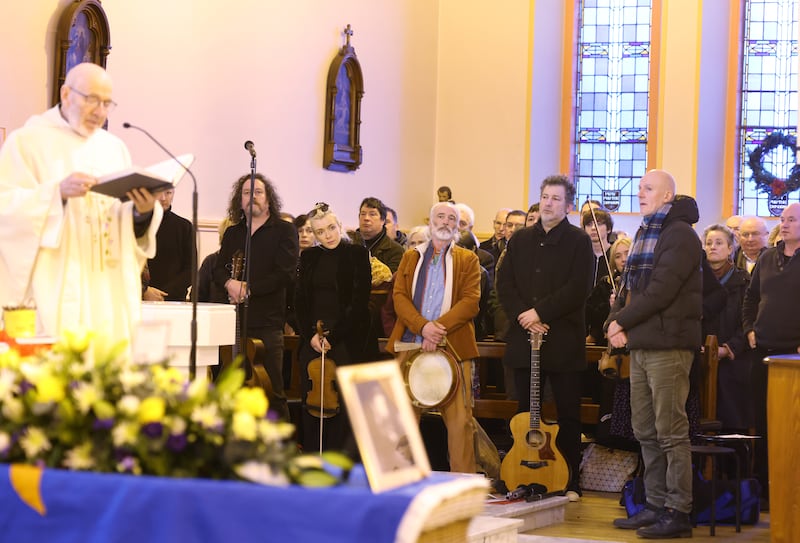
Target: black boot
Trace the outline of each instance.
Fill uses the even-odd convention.
[[[645,508],[630,518],[618,518],[613,521],[613,525],[618,528],[627,529],[636,529],[651,525],[656,523],[665,510],[657,508],[647,503]]]
[[[692,537],[692,526],[690,520],[689,514],[672,509],[666,509],[661,515],[656,523],[638,529],[636,533],[640,538],[651,539],[689,538]]]

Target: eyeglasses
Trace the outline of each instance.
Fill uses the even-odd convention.
[[[117,105],[117,103],[109,99],[105,100],[101,100],[97,95],[91,94],[88,95],[70,86],[69,88],[74,92],[82,97],[83,97],[85,104],[92,108],[94,108],[102,104],[107,112],[111,112]]]
[[[315,216],[319,212],[320,215],[326,213],[329,209],[329,204],[322,202],[317,202],[314,207],[306,216],[310,219]]]
[[[767,235],[767,233],[765,232],[740,232],[740,237],[742,238],[761,237]]]

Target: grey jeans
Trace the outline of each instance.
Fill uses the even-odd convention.
[[[694,353],[688,350],[641,350],[631,349],[630,375],[632,422],[634,434],[640,444],[645,467],[644,479],[647,501],[654,507],[666,507],[690,514],[692,506],[692,470],[689,427],[685,406],[689,390],[689,375]]]

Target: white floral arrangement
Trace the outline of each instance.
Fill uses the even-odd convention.
[[[244,387],[245,372],[235,365],[225,370],[214,383],[204,379],[189,381],[181,371],[165,364],[135,365],[127,361],[125,345],[105,346],[89,333],[66,333],[64,339],[48,350],[30,356],[13,347],[0,354],[0,462],[30,464],[63,469],[178,477],[196,477],[220,479],[248,478],[271,484],[285,484],[301,480],[305,469],[293,441],[294,425],[276,420],[269,414],[267,397],[261,389]],[[339,482],[328,477],[327,484]],[[319,468],[319,463],[311,462],[313,468]]]

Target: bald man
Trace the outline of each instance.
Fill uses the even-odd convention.
[[[99,177],[131,166],[130,154],[122,141],[102,128],[113,106],[111,77],[99,66],[83,62],[70,70],[60,91],[60,104],[42,114],[31,117],[23,127],[11,133],[0,151],[0,300],[3,306],[14,306],[31,301],[37,306],[39,334],[60,335],[64,329],[82,326],[91,329],[109,341],[129,340],[140,317],[141,280],[140,274],[146,259],[155,256],[156,234],[162,215],[161,207],[147,190],[136,188],[128,193],[128,202],[89,191]]]
[[[766,405],[767,397],[767,366],[761,362],[770,355],[800,352],[800,253],[800,203],[793,203],[784,209],[780,218],[780,232],[782,239],[775,247],[768,248],[762,252],[754,269],[743,303],[743,329],[754,352],[751,364],[751,381],[753,388],[753,403],[756,435],[762,436],[755,445],[755,474],[762,486],[762,499],[768,499],[769,493]]]
[[[702,246],[692,226],[699,218],[696,202],[688,196],[676,196],[675,179],[665,170],[651,170],[640,179],[638,197],[643,221],[632,246],[622,279],[624,291],[617,297],[607,321],[607,333],[611,346],[630,348],[630,378],[632,423],[634,434],[640,444],[645,467],[646,508],[632,517],[616,519],[613,525],[625,529],[637,529],[637,535],[646,538],[691,537],[692,473],[688,420],[685,407],[689,389],[689,375],[694,353],[701,343],[702,288],[701,277]]]
[[[741,222],[739,228],[739,233],[740,249],[736,254],[734,263],[738,267],[752,274],[754,266],[760,255],[767,247],[769,231],[764,220],[758,217],[746,217]]]

